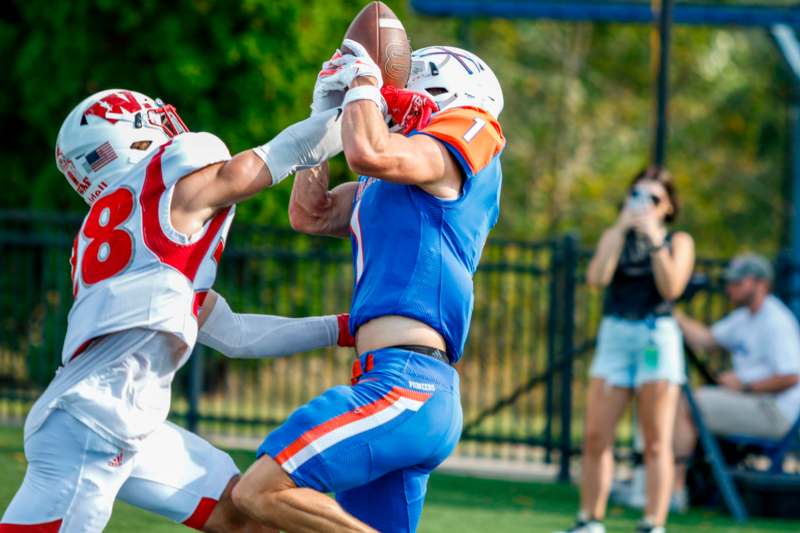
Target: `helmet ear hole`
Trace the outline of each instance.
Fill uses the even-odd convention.
[[[430,88],[426,88],[426,91],[432,95],[433,96],[437,96],[448,92],[449,91],[445,88],[441,87],[434,87]]]
[[[140,141],[135,141],[131,143],[130,148],[136,150],[142,150],[142,151],[146,150],[151,146],[152,142],[151,140],[142,140]]]

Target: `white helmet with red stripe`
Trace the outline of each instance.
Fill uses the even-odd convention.
[[[155,149],[173,137],[188,130],[173,106],[164,104],[138,92],[119,89],[111,89],[96,93],[84,100],[70,112],[60,128],[56,144],[56,164],[72,187],[90,205],[132,167]]]
[[[453,46],[430,46],[412,52],[412,66],[407,88],[416,91],[428,94],[438,105],[440,110],[453,107],[471,106],[481,108],[497,118],[502,110],[504,101],[501,87],[495,75],[488,65],[476,55],[468,51]]]

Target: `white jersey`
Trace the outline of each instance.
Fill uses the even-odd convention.
[[[197,339],[197,312],[214,280],[225,239],[234,214],[234,207],[226,208],[208,221],[202,231],[192,237],[179,233],[170,223],[171,199],[175,184],[183,177],[208,165],[230,159],[228,150],[220,139],[208,133],[183,133],[156,150],[153,155],[134,166],[118,188],[106,192],[94,202],[76,238],[71,259],[75,300],[71,310],[62,355],[63,367],[31,410],[25,425],[26,440],[44,423],[52,409],[61,408],[119,447],[134,449],[167,418],[174,374],[186,361]]]
[[[711,331],[718,344],[731,352],[733,369],[740,381],[747,384],[762,380],[777,375],[800,375],[800,325],[789,308],[773,295],[769,295],[755,314],[746,306],[735,310],[713,325]],[[775,402],[789,425],[800,415],[800,382],[774,395]]]
[[[230,154],[222,141],[210,133],[184,133],[162,146],[151,156],[135,166],[117,189],[107,192],[94,202],[75,240],[72,257],[73,285],[75,301],[69,313],[68,328],[62,352],[62,361],[65,365],[92,340],[112,332],[135,328],[151,329],[175,334],[189,346],[193,346],[197,333],[196,313],[213,281],[226,236],[234,215],[234,207],[223,210],[207,223],[200,233],[190,238],[174,229],[170,221],[170,205],[175,184],[183,177],[210,164],[230,159]]]

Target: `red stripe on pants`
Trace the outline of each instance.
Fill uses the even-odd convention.
[[[51,522],[25,525],[15,524],[0,524],[0,533],[57,533],[62,523],[62,518]]]

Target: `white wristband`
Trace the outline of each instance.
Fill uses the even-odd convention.
[[[343,106],[355,101],[362,100],[368,100],[374,102],[381,114],[385,114],[387,108],[386,103],[378,87],[371,85],[363,85],[354,88],[350,88],[345,94],[343,102]]]

